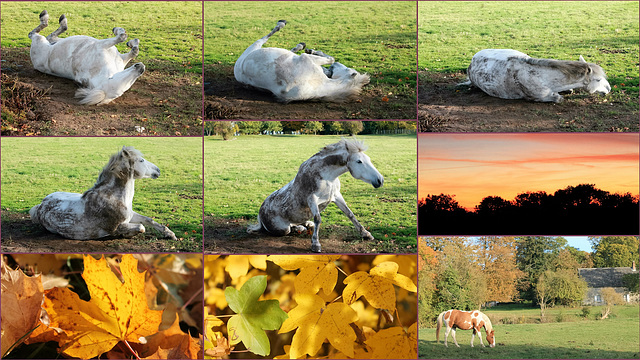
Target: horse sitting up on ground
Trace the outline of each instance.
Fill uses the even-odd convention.
[[[587,63],[581,55],[578,61],[565,61],[550,59],[536,59],[516,50],[500,49],[485,49],[475,54],[472,59],[467,71],[468,81],[458,85],[474,85],[489,95],[504,99],[523,99],[541,102],[551,102],[558,103],[564,100],[559,93],[584,88],[590,93],[607,94],[611,89],[603,69],[596,64]]]
[[[57,192],[47,195],[41,203],[30,209],[29,213],[33,223],[40,224],[49,231],[74,240],[98,239],[110,236],[128,238],[145,232],[145,226],[152,227],[166,237],[176,240],[175,234],[164,225],[159,224],[150,218],[139,214],[132,210],[132,203],[134,195],[134,184],[136,179],[150,178],[155,179],[159,177],[160,171],[158,167],[143,158],[141,153],[132,147],[123,147],[121,151],[113,155],[100,174],[94,186],[83,194],[63,192]]]
[[[436,334],[437,342],[439,342],[439,334],[443,323],[446,328],[444,344],[448,347],[447,342],[448,335],[451,331],[455,345],[460,348],[455,337],[456,329],[468,330],[473,329],[473,332],[471,340],[471,347],[474,346],[475,335],[478,334],[482,346],[485,346],[482,340],[481,330],[484,326],[485,330],[487,343],[493,348],[495,345],[494,331],[490,319],[483,313],[477,310],[471,311],[461,311],[453,309],[440,313],[437,319],[437,325]]]
[[[372,164],[370,158],[363,152],[367,149],[362,142],[342,140],[338,142],[327,146],[307,160],[302,163],[295,178],[283,187],[269,195],[260,207],[257,224],[248,226],[247,232],[254,233],[264,231],[277,236],[285,236],[293,230],[300,233],[313,228],[311,251],[316,252],[321,252],[321,245],[319,241],[319,226],[321,222],[320,214],[332,201],[351,220],[357,230],[364,239],[373,240],[373,236],[360,224],[340,193],[340,185],[339,176],[348,171],[355,178],[370,184],[375,188],[383,186],[384,178]],[[313,222],[307,221],[313,217]]]
[[[359,73],[355,70],[347,67],[321,51],[306,49],[304,53],[297,55],[296,53],[305,49],[306,44],[302,42],[290,50],[279,48],[261,48],[270,37],[285,26],[286,21],[280,20],[271,32],[248,47],[238,59],[234,67],[234,74],[237,81],[243,84],[269,91],[274,94],[279,101],[286,103],[293,101],[315,100],[331,102],[342,102],[357,96],[361,91],[362,87],[369,83],[370,79],[369,75]],[[328,69],[322,65],[331,65]]]
[[[100,40],[87,36],[77,35],[61,39],[57,37],[67,30],[67,20],[64,14],[59,19],[59,28],[45,38],[38,33],[48,26],[49,15],[45,9],[40,15],[40,24],[27,35],[32,40],[30,51],[31,60],[35,69],[44,73],[73,80],[79,83],[82,87],[76,91],[75,98],[81,98],[80,104],[91,105],[99,105],[106,104],[119,97],[134,84],[137,79],[145,70],[145,66],[141,63],[137,63],[125,70],[125,66],[139,54],[139,39],[130,40],[126,45],[132,50],[125,54],[120,54],[114,45],[124,42],[127,38],[126,32],[123,28],[117,27],[113,28],[114,38]]]

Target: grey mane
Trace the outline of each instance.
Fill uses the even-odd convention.
[[[139,159],[143,157],[143,154],[138,150],[131,146],[125,146],[119,151],[111,156],[108,163],[105,166],[101,172],[94,186],[82,195],[83,195],[106,182],[114,176],[121,180],[126,180],[129,176],[130,161],[126,160],[124,156],[125,150],[129,155],[129,159]]]
[[[356,140],[349,141],[343,138],[338,142],[333,144],[327,145],[317,153],[313,156],[324,156],[332,154],[336,152],[341,151],[346,149],[350,154],[353,153],[362,152],[366,151],[368,147],[362,141]]]
[[[589,68],[593,70],[594,74],[607,78],[602,68],[595,64],[578,61],[559,60],[551,59],[525,58],[520,60],[530,65],[548,67],[559,71],[570,79],[581,79],[587,75]]]

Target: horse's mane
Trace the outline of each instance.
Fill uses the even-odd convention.
[[[492,328],[492,324],[488,316],[485,314],[481,312],[479,313],[481,314],[485,325],[485,329],[487,333],[493,330]]]
[[[530,65],[548,67],[559,71],[570,79],[579,79],[583,77],[587,74],[589,68],[591,68],[596,75],[606,77],[603,69],[599,66],[595,64],[578,61],[531,58],[520,58],[518,59]]]
[[[363,143],[365,142],[355,139],[350,141],[344,138],[343,138],[338,142],[333,144],[327,145],[317,153],[313,156],[323,156],[331,154],[346,149],[350,153],[365,152],[369,147]]]
[[[126,152],[130,158],[141,158],[143,157],[142,153],[138,150],[131,146],[124,146],[121,150],[114,154],[110,157],[109,161],[102,170],[94,187],[102,183],[107,180],[114,175],[120,178],[126,178],[127,176],[124,165],[128,168],[129,162],[127,160],[126,165],[123,160],[124,158],[123,154]]]

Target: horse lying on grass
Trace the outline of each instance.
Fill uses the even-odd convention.
[[[73,80],[79,83],[83,87],[76,91],[75,98],[81,98],[80,103],[87,105],[99,105],[106,104],[119,97],[134,84],[136,80],[145,70],[145,66],[141,63],[137,63],[125,70],[125,66],[139,54],[139,39],[130,40],[126,45],[132,50],[125,54],[120,54],[114,45],[124,42],[127,38],[126,32],[123,28],[117,27],[113,28],[114,38],[100,40],[87,36],[77,35],[61,39],[57,37],[67,30],[67,20],[64,14],[59,19],[59,28],[45,38],[38,33],[48,26],[49,15],[45,9],[40,15],[40,24],[27,35],[32,41],[30,51],[31,60],[35,69],[44,73]]]
[[[525,99],[534,101],[559,103],[564,99],[559,93],[565,91],[584,88],[590,93],[608,94],[611,89],[603,69],[595,64],[587,63],[581,55],[578,61],[567,61],[532,58],[525,54],[516,50],[494,49],[485,49],[475,54],[472,59],[467,71],[468,81],[458,85],[474,85],[489,95],[505,99]]]
[[[158,167],[143,158],[141,153],[132,147],[123,147],[121,151],[113,155],[100,174],[95,185],[83,194],[63,192],[55,192],[45,197],[42,203],[31,208],[29,212],[33,223],[40,224],[49,231],[71,239],[79,240],[104,238],[108,236],[128,238],[145,232],[145,226],[152,227],[166,237],[176,240],[175,234],[164,225],[159,224],[150,218],[139,214],[132,210],[132,202],[134,195],[134,184],[136,179],[150,178],[155,179],[159,177],[160,171]]]
[[[437,342],[439,342],[439,334],[443,323],[446,328],[444,344],[448,347],[447,342],[448,335],[451,331],[454,342],[457,347],[460,347],[457,342],[455,334],[457,328],[464,330],[474,329],[471,340],[471,348],[473,345],[476,334],[478,334],[482,346],[485,347],[482,339],[481,330],[484,326],[485,330],[487,343],[493,348],[495,345],[494,331],[490,319],[483,313],[477,310],[473,311],[461,311],[453,309],[440,313],[437,319],[437,325],[436,334]]]
[[[269,91],[274,94],[279,101],[286,103],[293,101],[316,100],[332,102],[342,102],[359,95],[363,86],[369,83],[370,79],[369,75],[359,73],[355,70],[347,67],[321,51],[306,49],[304,53],[299,55],[295,53],[305,49],[306,44],[301,42],[291,50],[279,48],[261,48],[270,37],[285,26],[286,21],[280,20],[271,32],[248,47],[238,59],[234,66],[234,73],[236,80],[243,84]],[[324,69],[323,65],[332,65]]]
[[[340,185],[339,176],[348,171],[355,178],[370,184],[377,188],[383,186],[384,178],[372,164],[370,158],[363,152],[367,149],[362,142],[354,141],[343,140],[327,146],[307,160],[301,165],[295,178],[285,186],[269,195],[260,207],[258,218],[258,224],[250,225],[247,230],[250,234],[265,231],[273,235],[282,236],[289,234],[292,230],[300,233],[313,228],[311,251],[316,252],[321,252],[321,245],[319,241],[319,226],[321,222],[320,214],[332,201],[351,220],[357,230],[364,239],[373,240],[373,236],[360,224],[340,193]],[[314,221],[308,221],[312,217]]]

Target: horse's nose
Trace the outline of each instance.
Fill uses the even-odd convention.
[[[372,185],[375,187],[373,188],[378,188],[382,186],[383,186],[384,182],[384,178],[381,176],[375,180]]]
[[[146,69],[143,63],[136,63],[134,66],[136,69],[140,74],[144,73],[145,69]]]

